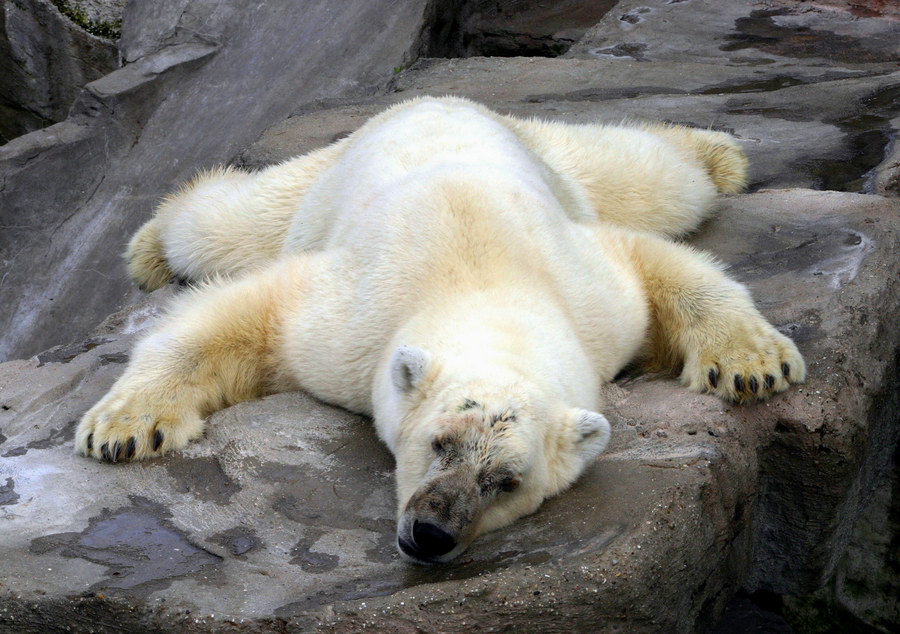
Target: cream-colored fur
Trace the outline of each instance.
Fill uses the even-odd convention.
[[[128,245],[130,273],[145,288],[157,288],[173,275],[201,284],[178,301],[156,330],[139,344],[124,375],[80,423],[75,441],[80,452],[111,460],[142,458],[179,448],[202,433],[204,417],[219,408],[274,391],[302,388],[331,403],[374,416],[379,435],[396,455],[400,550],[416,561],[443,561],[458,555],[474,537],[535,510],[542,500],[567,488],[607,443],[610,425],[598,411],[599,386],[636,359],[657,368],[678,369],[686,387],[738,401],[765,397],[805,378],[805,366],[795,346],[760,316],[744,287],[726,277],[709,257],[664,239],[691,231],[707,216],[716,191],[735,192],[745,185],[746,161],[737,144],[725,134],[673,126],[575,126],[501,116],[467,100],[425,98],[395,106],[332,146],[253,174],[228,169],[205,174],[166,200]]]

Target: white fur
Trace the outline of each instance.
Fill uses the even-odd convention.
[[[270,391],[302,387],[325,400],[374,417],[379,435],[396,455],[400,538],[409,540],[418,519],[438,502],[418,502],[449,482],[479,493],[468,524],[455,527],[453,557],[479,533],[508,523],[570,485],[609,441],[609,423],[598,411],[598,387],[635,359],[682,370],[685,385],[736,400],[766,396],[804,378],[805,368],[796,348],[761,317],[743,287],[727,278],[708,257],[662,239],[692,230],[707,214],[715,191],[738,191],[746,178],[746,159],[728,135],[671,126],[573,126],[503,117],[465,99],[417,99],[390,109],[335,145],[251,175],[226,170],[204,175],[165,202],[129,245],[130,270],[137,281],[150,289],[174,274],[199,282],[227,274],[237,279],[213,282],[185,299],[137,351],[125,376],[81,422],[76,441],[80,449],[95,456],[138,436],[136,458],[155,454],[153,434],[165,428],[164,450],[178,448],[199,433],[198,420],[211,410]],[[445,442],[454,446],[453,461],[436,454]]]

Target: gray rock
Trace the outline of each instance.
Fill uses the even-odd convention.
[[[898,132],[900,128],[900,117],[891,120],[892,140],[888,148],[886,159],[874,170],[873,179],[874,192],[884,196],[900,196],[900,146],[897,142]]]
[[[66,17],[48,0],[3,0],[0,10],[0,145],[20,135],[63,120],[78,93],[85,84],[110,72],[119,66],[119,53],[114,43],[89,33]]]
[[[667,73],[652,65],[637,65],[630,69],[615,61],[526,58],[499,59],[475,58],[460,60],[426,60],[399,75],[392,84],[392,92],[376,98],[350,103],[323,104],[311,111],[299,113],[266,131],[255,143],[241,153],[236,163],[246,168],[258,168],[325,145],[355,130],[369,117],[396,101],[426,94],[462,94],[509,113],[579,123],[618,123],[624,120],[665,120],[689,125],[726,130],[739,138],[751,162],[751,188],[792,187],[890,193],[891,177],[896,179],[894,159],[883,161],[885,148],[897,133],[899,120],[890,118],[900,107],[892,98],[900,88],[900,73],[864,75],[846,79],[824,79],[821,73],[795,85],[759,92],[730,85],[735,91],[721,89],[721,73],[703,64],[666,65]],[[621,96],[629,77],[631,82],[648,87],[659,81],[656,89],[644,88],[648,94]],[[692,87],[686,94],[666,85],[674,74]]]
[[[854,16],[845,11],[788,0],[769,0],[761,2],[738,0],[725,3],[709,0],[622,0],[567,54],[574,57],[629,57],[646,61],[707,61],[711,63],[726,63],[756,68],[787,69],[801,60],[812,66],[854,68],[878,67],[897,60],[900,55],[900,23],[890,19]]]
[[[872,627],[884,632],[896,631],[900,626],[900,603],[896,600],[900,593],[900,576],[896,573],[900,566],[900,549],[896,546],[900,540],[900,461],[899,451],[891,475],[875,488],[869,505],[864,509],[835,577],[835,595],[838,605]]]
[[[111,28],[115,28],[117,24],[120,26],[125,7],[127,0],[67,0],[67,4],[86,22],[91,25],[101,26],[106,25]]]
[[[0,306],[4,351],[37,357],[0,364],[0,519],[0,629],[35,631],[67,624],[75,629],[199,631],[516,629],[690,631],[710,629],[738,589],[804,596],[819,589],[872,625],[889,622],[891,604],[874,592],[851,596],[862,578],[895,584],[885,546],[885,480],[898,440],[898,226],[896,198],[801,189],[771,190],[726,199],[719,219],[704,226],[693,242],[719,255],[752,289],[763,312],[796,341],[809,362],[809,383],[765,403],[737,407],[686,392],[668,378],[626,378],[604,390],[614,436],[609,450],[573,489],[511,527],[484,537],[453,567],[409,568],[394,556],[392,459],[363,420],[296,393],[236,406],[213,416],[206,437],[179,455],[135,465],[100,465],[72,454],[74,422],[111,384],[127,360],[131,343],[175,287],[141,298],[124,279],[115,255],[157,198],[198,167],[229,161],[254,169],[323,145],[356,129],[369,115],[398,100],[426,93],[467,95],[507,112],[582,122],[648,117],[727,129],[739,136],[753,163],[754,187],[798,187],[890,193],[896,174],[890,143],[898,128],[897,23],[823,8],[840,2],[623,1],[562,58],[431,59],[396,73],[441,37],[436,20],[461,4],[369,4],[359,17],[314,2],[302,19],[283,5],[173,1],[131,4],[123,19],[122,51],[129,65],[85,89],[68,120],[0,148],[1,260]],[[374,14],[396,19],[379,31],[349,29]],[[360,46],[349,52],[328,35],[343,30]],[[111,305],[130,305],[94,330]],[[314,33],[316,19],[332,25]]]
[[[734,197],[724,201],[720,218],[704,227],[693,242],[718,254],[751,286],[763,312],[798,342],[809,363],[809,383],[764,403],[739,407],[683,390],[671,379],[640,377],[608,386],[605,394],[614,431],[610,449],[576,486],[527,519],[479,539],[457,566],[412,569],[395,556],[392,460],[367,421],[294,393],[232,407],[212,416],[206,436],[181,454],[137,464],[106,465],[74,455],[71,442],[76,419],[103,393],[122,370],[132,341],[151,321],[174,286],[111,318],[83,343],[0,365],[3,474],[0,532],[0,628],[53,619],[96,629],[165,627],[169,631],[216,631],[232,623],[259,632],[282,628],[356,630],[364,627],[446,629],[511,627],[526,621],[539,630],[557,627],[562,620],[573,629],[627,628],[631,631],[687,631],[711,626],[744,578],[753,586],[801,594],[829,576],[880,471],[899,432],[889,415],[896,403],[898,273],[898,222],[893,202],[874,196],[789,190]]]

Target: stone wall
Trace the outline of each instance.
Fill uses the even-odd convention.
[[[91,34],[83,28],[95,22],[87,16],[82,24],[77,24],[64,14],[49,0],[3,0],[0,10],[0,145],[20,135],[65,119],[76,96],[84,85],[109,73],[119,66],[119,52],[113,40]],[[108,5],[102,15],[97,8],[91,15],[94,20],[117,20]],[[113,31],[100,31],[111,36]]]

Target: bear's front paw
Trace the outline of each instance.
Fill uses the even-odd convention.
[[[710,329],[711,335],[697,337],[696,349],[688,352],[681,379],[691,390],[711,392],[727,400],[740,402],[755,399],[763,399],[788,388],[790,384],[803,382],[806,375],[805,363],[795,344],[760,317],[745,316],[729,324],[718,324],[716,328]]]
[[[157,456],[169,451],[183,448],[189,441],[203,434],[204,420],[191,407],[178,407],[175,402],[164,402],[143,396],[138,392],[129,393],[115,389],[83,416],[76,433],[76,449],[83,454],[111,462],[118,462]]]

